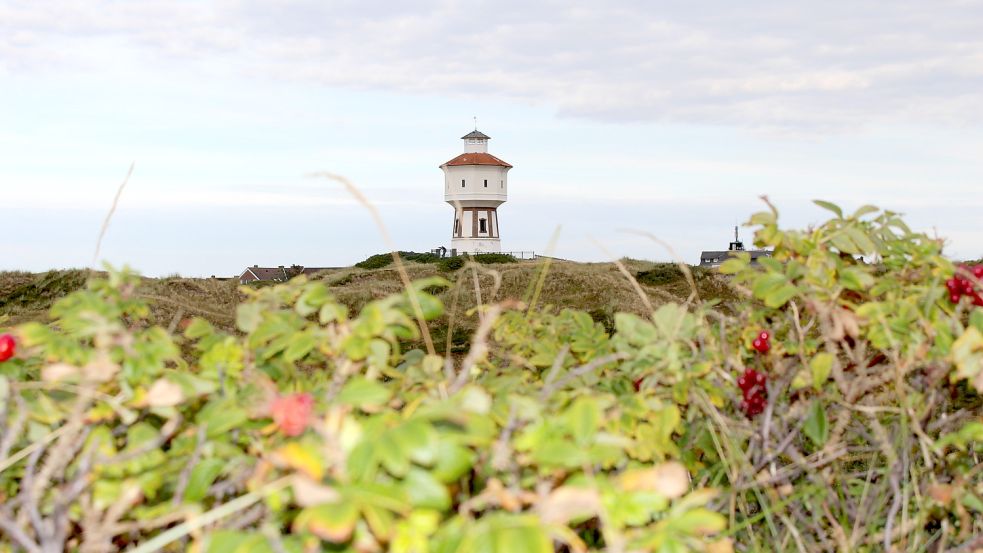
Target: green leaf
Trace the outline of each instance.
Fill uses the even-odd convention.
[[[775,308],[783,306],[791,299],[796,296],[799,292],[798,288],[792,285],[788,284],[768,293],[764,298],[765,303],[768,307]]]
[[[756,298],[763,299],[773,291],[778,289],[784,285],[788,285],[788,280],[784,274],[774,273],[767,273],[756,278],[752,288],[752,292]]]
[[[436,478],[445,483],[454,482],[469,471],[475,462],[477,455],[470,449],[447,440],[442,440],[438,446],[438,453],[436,465],[433,469],[433,474]]]
[[[812,376],[812,385],[818,391],[828,379],[833,365],[833,356],[827,352],[823,352],[816,355],[810,362],[810,369]]]
[[[837,205],[827,201],[817,199],[812,202],[821,207],[832,212],[838,216],[836,217],[842,218],[843,216],[842,209]]]
[[[738,257],[731,257],[725,261],[719,266],[718,271],[723,274],[735,274],[745,269],[748,265],[747,261]]]
[[[293,527],[295,531],[304,531],[309,532],[329,542],[340,543],[347,541],[351,537],[358,519],[358,511],[354,502],[343,500],[336,503],[329,503],[303,509],[294,520]]]
[[[198,502],[205,498],[209,488],[221,472],[226,463],[225,461],[215,458],[208,458],[201,461],[192,469],[185,492],[184,500],[188,502]]]
[[[388,402],[393,393],[385,386],[374,380],[370,380],[364,377],[358,376],[349,380],[338,395],[337,400],[341,403],[360,408],[369,408],[381,406]]]
[[[319,282],[315,283],[311,283],[306,286],[304,291],[297,300],[295,307],[295,311],[302,316],[306,317],[318,311],[321,306],[329,302],[332,298],[326,286]]]
[[[855,226],[846,227],[846,231],[853,243],[856,244],[859,250],[857,253],[869,254],[876,251],[876,246],[869,236],[859,228]]]
[[[289,344],[283,354],[284,360],[291,363],[296,361],[304,357],[314,349],[317,339],[311,332],[301,332],[293,335],[289,340]]]
[[[431,473],[418,468],[413,468],[407,474],[403,481],[403,485],[410,502],[417,507],[430,508],[445,512],[451,505],[451,499],[448,489]]]
[[[208,336],[214,333],[214,327],[206,320],[199,317],[195,317],[189,326],[185,329],[184,334],[185,337],[191,339],[196,339]]]
[[[702,507],[686,511],[681,515],[670,519],[669,525],[675,529],[686,534],[693,535],[703,535],[716,533],[726,528],[727,520],[723,515]]]
[[[863,205],[854,212],[850,217],[854,219],[858,219],[865,215],[879,211],[878,207],[871,205]]]
[[[589,444],[597,432],[601,418],[601,410],[595,398],[588,396],[581,396],[575,400],[566,413],[566,420],[569,427],[574,438],[578,444],[585,445]]]
[[[803,428],[803,432],[816,447],[822,447],[828,439],[829,430],[827,417],[821,401],[817,400],[813,402]]]
[[[656,330],[654,325],[636,315],[628,313],[617,313],[615,316],[615,325],[617,333],[622,336],[634,345],[643,345],[649,343],[655,340],[657,336]]]
[[[875,281],[871,275],[859,269],[845,268],[839,271],[839,278],[844,287],[851,290],[862,291],[867,289],[874,285]]]
[[[248,333],[253,332],[259,325],[262,320],[262,315],[263,309],[261,305],[256,303],[245,303],[238,306],[236,312],[236,325],[241,330]]]

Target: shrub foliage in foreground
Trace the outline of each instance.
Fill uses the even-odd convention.
[[[352,320],[323,284],[298,280],[252,291],[238,310],[237,334],[225,334],[197,319],[176,336],[148,322],[149,307],[134,295],[136,278],[120,270],[55,304],[50,325],[28,324],[15,329],[18,353],[0,366],[0,531],[3,542],[28,551],[90,551],[180,549],[226,551],[472,552],[818,550],[864,551],[941,549],[966,542],[983,531],[983,481],[977,460],[983,432],[979,391],[983,388],[983,310],[951,303],[944,284],[958,269],[940,255],[940,243],[909,231],[895,214],[864,208],[850,216],[837,215],[818,229],[782,231],[774,211],[753,215],[758,245],[774,247],[774,257],[753,268],[742,258],[724,264],[748,299],[729,316],[714,311],[711,301],[661,305],[647,319],[620,313],[610,334],[583,312],[538,310],[513,302],[484,306],[471,349],[462,360],[404,347],[419,340],[419,319],[440,316],[441,302],[424,291],[445,283],[439,279],[419,281],[406,293],[370,303]],[[747,418],[740,409],[743,389],[768,399],[762,413]],[[764,390],[737,380],[744,374],[764,375]],[[767,347],[752,344],[764,329],[770,334]]]

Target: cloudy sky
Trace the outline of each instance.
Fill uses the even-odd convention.
[[[667,260],[665,249],[627,230],[645,230],[670,243],[686,261],[697,262],[700,250],[725,247],[734,226],[760,207],[763,193],[778,205],[786,225],[805,226],[824,216],[809,200],[820,197],[851,207],[872,203],[906,213],[912,226],[948,238],[947,252],[955,258],[983,257],[983,0],[777,2],[749,1],[544,2],[236,1],[0,1],[0,235],[5,241],[0,269],[41,270],[90,264],[103,218],[131,163],[136,166],[103,242],[100,258],[154,275],[235,275],[247,264],[345,265],[386,249],[369,216],[338,184],[309,177],[315,171],[346,175],[379,207],[400,249],[425,250],[448,243],[453,210],[443,202],[440,164],[458,154],[474,117],[492,139],[489,151],[513,164],[509,201],[500,210],[504,250],[543,250],[555,228],[562,227],[557,256],[594,261],[613,255]]]

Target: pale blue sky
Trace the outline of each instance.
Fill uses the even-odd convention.
[[[949,238],[947,253],[960,258],[983,256],[982,211],[983,153],[983,2],[851,2],[705,2],[535,3],[377,2],[0,2],[0,234],[6,242],[0,268],[37,270],[89,265],[103,216],[131,161],[136,167],[103,244],[101,259],[129,264],[148,274],[231,275],[252,264],[345,265],[386,249],[368,215],[335,183],[305,177],[318,170],[348,176],[377,204],[401,249],[424,250],[447,243],[453,209],[442,202],[441,163],[458,154],[473,115],[491,139],[490,152],[512,163],[509,201],[500,210],[504,250],[543,250],[557,224],[563,227],[556,255],[581,260],[606,259],[595,240],[617,255],[666,260],[666,251],[624,229],[646,230],[669,242],[688,261],[697,262],[700,249],[725,248],[733,226],[762,206],[757,197],[765,193],[780,207],[786,225],[807,226],[824,216],[809,200],[819,197],[851,206],[872,203],[906,213],[912,226]]]

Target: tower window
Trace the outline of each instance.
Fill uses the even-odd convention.
[[[465,187],[465,179],[462,179],[461,184],[462,187]]]
[[[487,229],[486,220],[487,219],[481,218],[479,220],[479,232],[482,233],[487,233]]]
[[[500,188],[504,188],[504,180],[500,180]]]
[[[488,186],[488,180],[486,179],[484,179],[484,187],[487,188]]]

